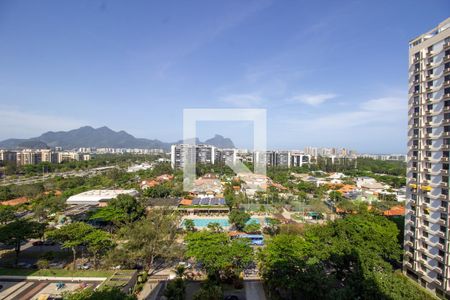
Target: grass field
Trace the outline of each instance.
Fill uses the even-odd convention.
[[[69,277],[109,277],[113,275],[115,271],[111,270],[77,270],[71,271],[73,270],[59,269],[45,269],[39,270],[31,269],[9,268],[0,268],[0,275],[21,276],[46,276]]]

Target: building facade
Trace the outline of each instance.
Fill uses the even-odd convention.
[[[216,147],[208,145],[198,144],[200,145],[184,144],[171,145],[171,164],[172,168],[183,168],[186,163],[193,164],[199,163],[202,164],[213,164],[220,161],[220,153]]]
[[[449,174],[450,130],[450,17],[430,31],[412,40],[409,45],[409,89],[408,110],[409,120],[408,124],[407,195],[405,218],[404,254],[403,269],[404,273],[415,280],[420,284],[442,296],[450,297],[449,232]]]

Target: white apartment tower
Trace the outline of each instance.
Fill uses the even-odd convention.
[[[450,298],[450,258],[449,231],[450,227],[449,212],[450,102],[450,17],[432,30],[412,40],[409,45],[409,91],[408,98],[409,120],[408,124],[407,195],[405,218],[404,254],[403,269],[404,273],[419,283],[442,297]]]

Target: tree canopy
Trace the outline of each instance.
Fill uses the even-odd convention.
[[[230,211],[229,218],[229,222],[235,226],[237,230],[243,230],[243,229],[248,221],[250,220],[250,215],[247,213],[243,211],[236,209],[234,209]]]
[[[15,264],[17,264],[20,252],[21,252],[21,244],[31,238],[38,238],[42,236],[46,225],[38,222],[21,219],[9,223],[0,227],[0,242],[14,247],[16,256],[15,257]]]
[[[397,241],[398,230],[395,224],[383,217],[369,214],[348,216],[325,225],[316,225],[307,227],[302,234],[280,234],[268,242],[266,247],[260,254],[261,269],[262,275],[272,293],[286,299],[428,299],[423,291],[419,290],[393,273],[392,264],[399,263],[401,248]]]
[[[210,278],[218,279],[222,277],[226,277],[237,274],[243,270],[252,260],[253,256],[252,250],[247,241],[242,239],[238,239],[230,240],[226,233],[219,233],[204,230],[188,234],[185,240],[187,243],[187,256],[195,258],[197,262],[200,262]]]

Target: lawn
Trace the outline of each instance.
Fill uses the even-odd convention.
[[[115,271],[111,270],[75,270],[75,271],[63,269],[43,269],[39,270],[31,269],[9,268],[0,268],[0,275],[19,276],[45,276],[68,277],[109,277],[113,275]]]

